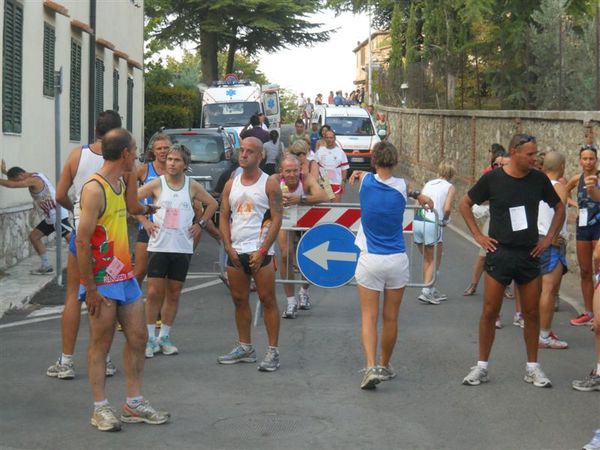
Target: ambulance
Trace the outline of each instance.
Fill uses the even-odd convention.
[[[281,119],[279,96],[279,86],[272,84],[261,86],[253,81],[241,80],[234,73],[226,76],[224,80],[214,82],[212,86],[204,90],[202,98],[201,128],[217,128],[222,127],[228,130],[234,129],[239,133],[249,122],[250,117],[257,112],[263,112],[269,121],[269,129],[275,129],[279,130]]]

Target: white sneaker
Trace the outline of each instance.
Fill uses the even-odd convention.
[[[536,387],[552,387],[552,384],[550,380],[541,369],[539,366],[531,370],[527,370],[524,379],[525,382],[533,384]]]
[[[472,367],[469,373],[463,380],[462,384],[465,385],[476,386],[482,383],[488,382],[488,369],[479,368],[481,367],[477,366]]]
[[[417,297],[421,302],[434,305],[438,305],[440,304],[440,300],[436,298],[435,299],[433,292],[428,293],[424,291],[422,291],[420,295]]]
[[[448,298],[449,297],[445,294],[440,293],[437,289],[438,288],[433,287],[433,294],[434,298],[440,301],[446,301]]]

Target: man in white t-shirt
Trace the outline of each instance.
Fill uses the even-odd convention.
[[[297,106],[298,114],[297,112],[298,118],[302,119],[303,118],[304,110],[306,104],[306,100],[303,93],[300,93],[300,95],[297,100]]]
[[[335,134],[332,130],[324,132],[325,146],[321,146],[317,151],[315,155],[315,161],[318,163],[321,174],[328,179],[335,195],[335,202],[341,202],[342,196],[345,190],[345,186],[347,171],[349,167],[348,159],[345,153],[337,144]]]

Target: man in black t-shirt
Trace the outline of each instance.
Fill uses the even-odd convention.
[[[511,139],[509,151],[511,158],[509,164],[484,174],[462,199],[458,208],[478,244],[486,250],[484,304],[479,326],[479,360],[462,382],[466,385],[477,385],[488,380],[488,361],[495,335],[495,321],[501,309],[505,288],[514,280],[519,291],[525,323],[524,332],[527,354],[525,381],[537,387],[551,387],[551,382],[541,369],[537,361],[539,328],[540,270],[539,257],[551,244],[565,218],[565,208],[548,178],[541,172],[533,169],[537,153],[537,145],[534,137],[524,134],[517,134]],[[547,237],[538,240],[537,218],[539,204],[543,199],[555,212]],[[472,204],[480,204],[489,200],[490,208],[489,236],[482,235],[471,210]]]

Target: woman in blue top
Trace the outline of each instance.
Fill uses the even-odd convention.
[[[410,192],[404,180],[393,176],[394,169],[398,163],[398,151],[390,142],[381,142],[375,145],[372,155],[372,163],[375,168],[376,174],[357,171],[353,172],[349,183],[360,180],[361,221],[355,242],[361,251],[355,274],[361,306],[362,324],[362,339],[366,362],[365,374],[361,383],[361,389],[373,389],[381,381],[388,380],[396,376],[390,364],[390,360],[397,338],[397,326],[399,309],[405,287],[409,280],[409,264],[405,249],[403,233],[403,217],[408,195],[417,199],[422,206],[433,208],[433,200],[417,191]],[[376,366],[377,340],[377,328],[379,309],[379,298],[382,291],[384,293],[380,364]]]

